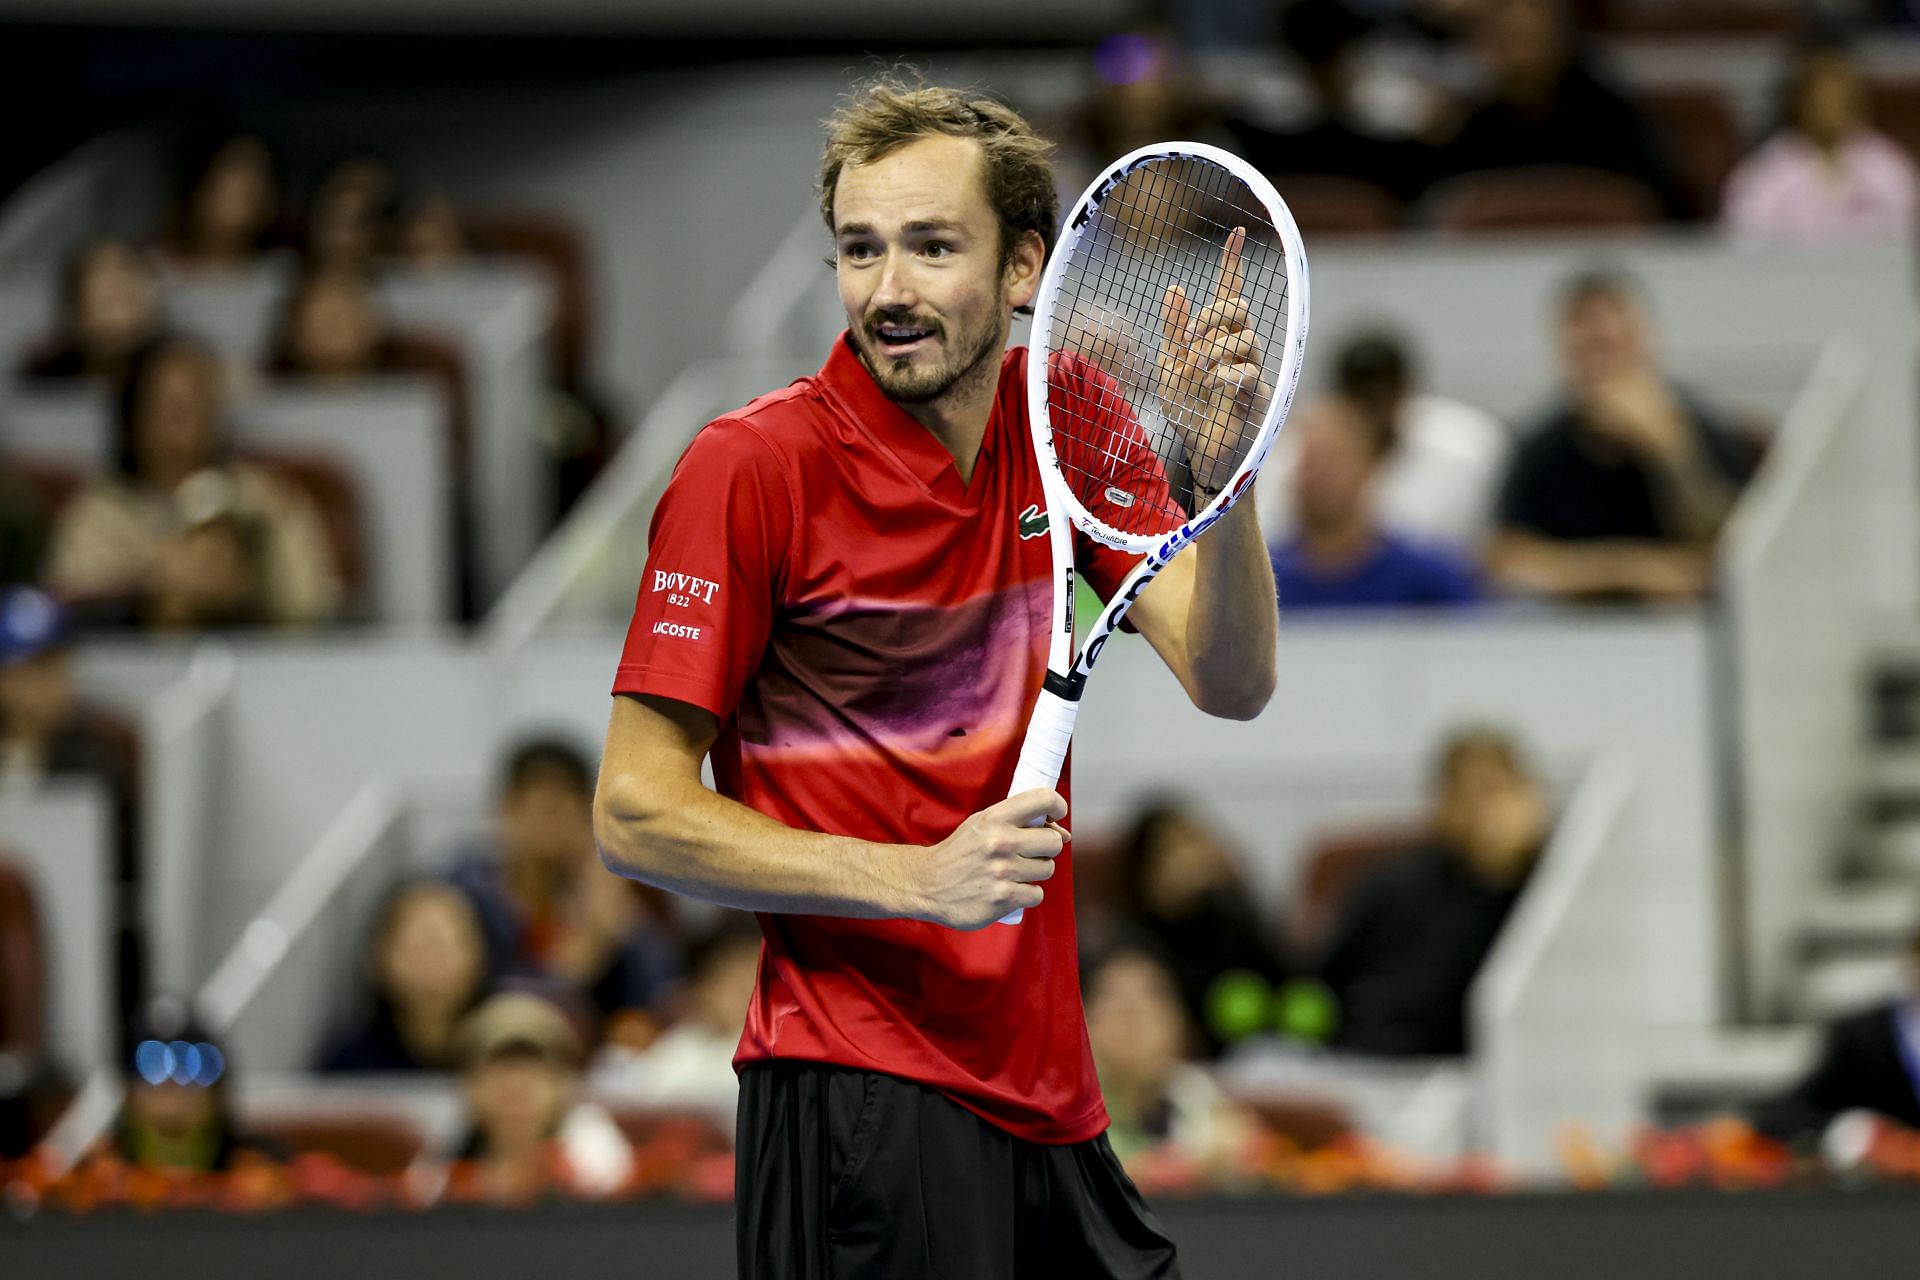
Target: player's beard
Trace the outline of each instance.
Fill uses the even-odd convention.
[[[943,324],[925,326],[935,328],[945,359],[932,368],[915,368],[909,358],[894,358],[881,349],[872,330],[881,323],[921,323],[908,314],[890,314],[874,318],[862,331],[856,345],[862,361],[883,393],[898,405],[919,405],[935,402],[958,390],[967,390],[989,377],[998,377],[999,358],[1005,349],[1009,326],[1000,319],[1006,312],[1003,292],[997,296],[978,327],[953,331]]]

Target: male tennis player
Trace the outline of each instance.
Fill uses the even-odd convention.
[[[1005,350],[1012,313],[1033,299],[1058,217],[1047,146],[1014,111],[959,91],[878,83],[859,90],[829,123],[820,192],[848,326],[818,373],[709,423],[690,444],[653,516],[647,567],[620,665],[595,814],[600,850],[611,869],[690,896],[758,913],[765,943],[740,1050],[737,1210],[740,1276],[750,1279],[1176,1277],[1175,1250],[1112,1155],[1082,1016],[1064,795],[1040,789],[1003,800],[1045,667],[1051,597],[1045,499],[1025,420],[1025,349]],[[1251,503],[1240,504],[1153,582],[1131,617],[1202,710],[1239,719],[1259,713],[1274,684],[1276,593]],[[1178,300],[1180,336],[1229,382],[1259,363],[1226,315],[1189,314]],[[1080,569],[1106,595],[1129,568],[1127,557],[1085,544]],[[701,785],[701,759],[711,757],[718,793]],[[1018,907],[1022,924],[988,927]]]

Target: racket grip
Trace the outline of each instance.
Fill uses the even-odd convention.
[[[1078,701],[1065,699],[1043,687],[1034,709],[1009,791],[1009,796],[1038,788],[1052,788],[1059,781],[1077,717]],[[1024,911],[1017,909],[1000,920],[1001,924],[1018,924]],[[1037,818],[1030,825],[1042,825],[1044,819]]]

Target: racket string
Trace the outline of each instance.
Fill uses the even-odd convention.
[[[1057,461],[1076,497],[1089,513],[1126,535],[1170,532],[1202,506],[1194,490],[1196,462],[1208,459],[1210,480],[1223,483],[1246,456],[1269,409],[1286,332],[1288,268],[1277,232],[1258,197],[1226,168],[1196,157],[1162,157],[1126,175],[1095,207],[1090,222],[1068,248],[1054,311],[1047,396]],[[1261,371],[1256,386],[1237,393],[1241,404],[1221,404],[1218,392],[1198,399],[1165,382],[1168,372],[1208,377],[1198,353],[1169,349],[1166,310],[1170,286],[1182,288],[1190,322],[1219,302],[1227,240],[1236,228],[1245,228],[1236,296],[1245,309],[1244,330],[1261,344]]]

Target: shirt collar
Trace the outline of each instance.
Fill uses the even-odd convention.
[[[844,331],[838,336],[820,373],[820,381],[840,409],[900,461],[931,493],[953,500],[963,500],[968,496],[952,456],[932,432],[902,409],[882,392],[856,351],[849,334]],[[974,471],[976,481],[995,450],[995,440],[1003,426],[1001,401],[997,397]]]

